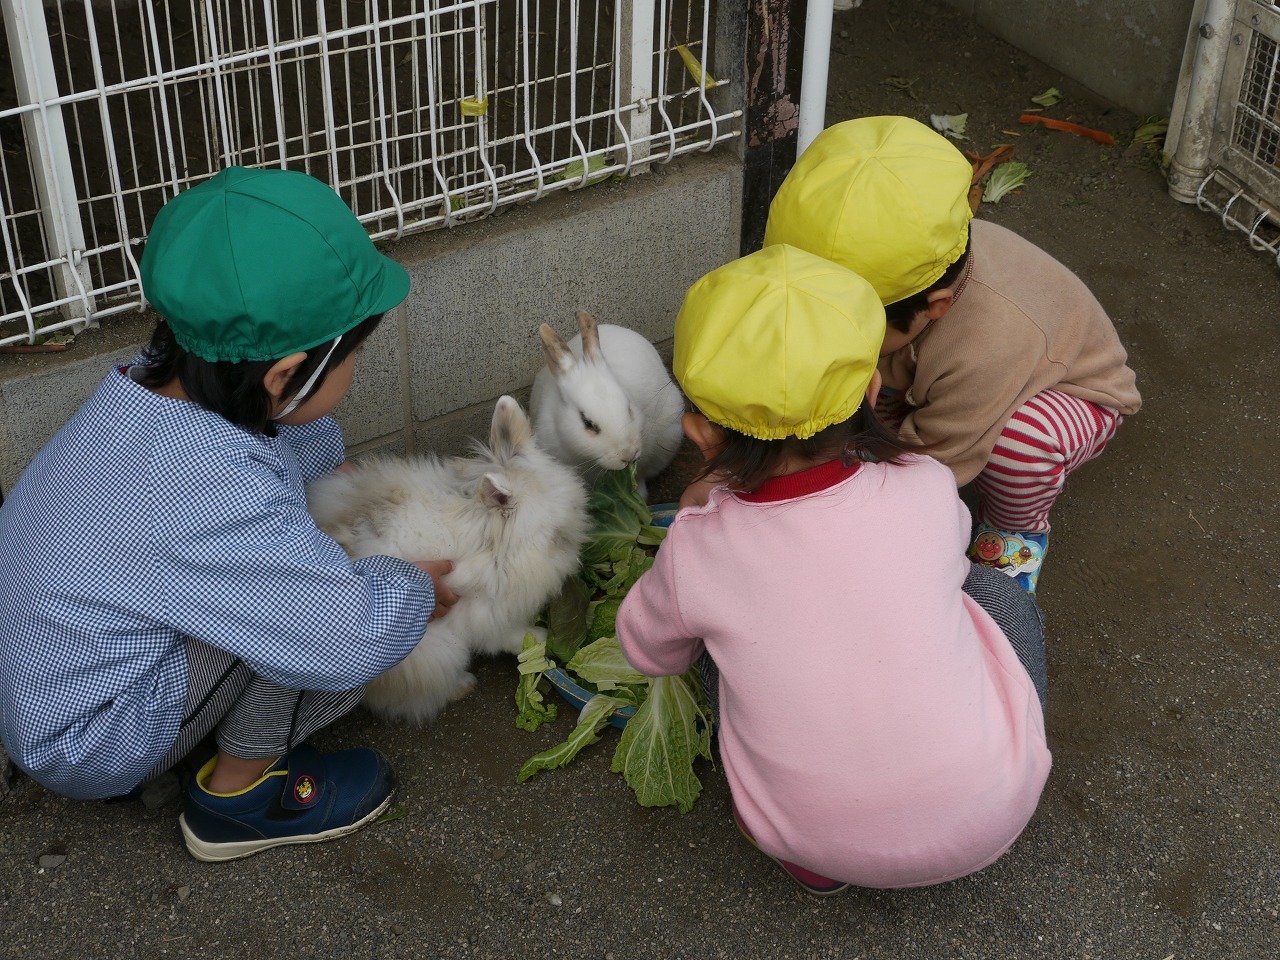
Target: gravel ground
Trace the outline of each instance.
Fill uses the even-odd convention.
[[[1280,832],[1277,825],[1277,550],[1276,413],[1276,266],[1209,216],[1171,201],[1152,157],[1129,141],[1141,118],[1126,114],[927,0],[902,6],[875,1],[837,16],[828,121],[872,113],[968,113],[972,150],[1011,141],[1035,173],[1023,190],[981,213],[1034,239],[1082,275],[1115,317],[1146,400],[1103,457],[1074,476],[1055,512],[1054,542],[1039,589],[1050,630],[1049,737],[1056,761],[1039,812],[1009,853],[981,874],[934,888],[899,892],[853,891],[824,901],[806,895],[736,834],[720,772],[701,767],[705,791],[691,814],[641,809],[608,766],[616,730],[565,769],[515,784],[519,763],[565,734],[571,713],[535,735],[513,728],[514,664],[504,659],[482,665],[478,692],[422,731],[354,715],[320,737],[321,747],[375,742],[401,772],[404,817],[335,843],[273,851],[235,864],[202,865],[184,853],[176,824],[181,802],[78,803],[58,798],[17,774],[0,806],[0,957],[292,957],[853,958],[1268,958],[1280,955]],[[1067,96],[1050,113],[1117,134],[1117,147],[1016,124],[1030,97],[1054,85]],[[678,490],[683,460],[665,485]]]

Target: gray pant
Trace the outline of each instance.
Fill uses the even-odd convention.
[[[189,638],[187,644],[189,686],[185,716],[176,740],[168,755],[151,772],[145,780],[154,779],[180,762],[196,746],[215,729],[218,746],[234,757],[247,759],[279,757],[354,708],[359,703],[365,688],[336,692],[288,690],[252,673],[246,664],[226,652]]]
[[[1030,675],[1043,710],[1047,701],[1047,672],[1043,618],[1040,609],[1031,596],[1011,577],[980,564],[972,564],[961,589],[990,615],[1009,641],[1019,660]],[[709,655],[704,653],[698,663],[707,697],[714,717],[718,717],[718,669]]]
[[[1033,597],[1024,590],[1015,579],[990,567],[973,563],[961,589],[986,611],[1002,630],[1033,682],[1043,710],[1047,702],[1047,670],[1043,616]]]

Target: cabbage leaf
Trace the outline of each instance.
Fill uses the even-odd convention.
[[[522,653],[518,656],[519,680],[515,696],[517,707],[516,727],[533,732],[544,723],[554,720],[558,713],[556,704],[547,702],[538,686],[546,671],[555,665],[545,655],[545,643],[539,643],[532,633],[525,633]]]
[[[523,782],[540,771],[561,767],[568,763],[585,747],[599,740],[599,730],[608,724],[609,717],[618,707],[628,705],[626,700],[604,694],[596,694],[584,705],[577,725],[565,741],[533,756],[524,763],[517,775],[517,783]]]
[[[682,813],[690,811],[701,791],[701,783],[693,770],[693,762],[698,755],[711,760],[711,716],[704,697],[700,695],[700,682],[695,668],[685,675],[653,678],[647,696],[625,726],[611,765],[612,772],[623,774],[642,806],[655,807],[676,805]]]
[[[1011,160],[1000,164],[994,168],[982,197],[983,202],[997,202],[1005,195],[1023,184],[1032,173],[1025,163]]]
[[[626,722],[612,760],[611,771],[622,774],[643,806],[676,806],[683,812],[690,810],[703,788],[692,768],[697,757],[712,758],[710,747],[712,717],[696,666],[680,677],[651,678],[630,667],[616,640],[616,614],[626,593],[651,565],[667,529],[652,524],[652,512],[638,495],[634,464],[627,469],[606,473],[594,484],[589,501],[593,529],[583,550],[580,575],[569,579],[561,593],[548,604],[542,618],[547,628],[547,642],[541,646],[530,635],[520,659],[517,726],[531,731],[554,717],[554,706],[544,704],[538,683],[554,663],[564,664],[563,671],[594,694],[583,707],[578,722],[565,741],[531,757],[521,767],[516,780],[521,783],[540,772],[565,766],[583,749],[601,739],[601,731],[617,708],[634,705],[638,709]]]

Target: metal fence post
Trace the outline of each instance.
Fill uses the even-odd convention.
[[[649,139],[652,128],[652,106],[656,98],[653,83],[653,52],[655,12],[654,0],[623,0],[617,7],[619,22],[618,76],[617,81],[621,106],[634,105],[626,124],[626,134],[629,146],[632,172],[647,172],[651,147]]]
[[[80,259],[86,249],[69,149],[60,103],[47,23],[41,0],[0,0],[6,28],[14,78],[20,105],[37,107],[22,114],[23,128],[43,220],[51,246],[48,259],[63,262],[54,273],[54,288],[68,318],[84,320],[73,327],[76,332],[96,323],[92,318],[92,284],[87,264]]]
[[[743,166],[743,212],[741,252],[744,256],[756,250],[762,245],[769,203],[796,159],[799,119],[800,86],[806,5],[805,0],[752,0],[748,13],[746,50],[747,68],[745,143]]]

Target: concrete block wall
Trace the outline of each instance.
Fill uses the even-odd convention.
[[[528,389],[543,360],[536,327],[545,320],[566,337],[576,331],[575,312],[584,308],[600,320],[639,329],[669,357],[674,319],[687,287],[704,273],[737,256],[741,226],[742,164],[732,145],[707,154],[688,155],[621,183],[607,182],[550,197],[479,222],[387,245],[386,252],[406,265],[413,283],[406,305],[385,319],[358,357],[355,384],[336,412],[353,456],[372,451],[463,451],[468,436],[486,436],[495,399],[508,392],[527,405]],[[154,317],[105,319],[102,329],[84,332],[71,351],[57,355],[0,356],[0,491],[9,489],[35,453],[96,387],[113,364],[128,363],[146,342]]]
[[[978,21],[988,31],[1081,83],[1111,101],[1136,114],[1170,116],[1184,48],[1195,0],[1074,0],[1068,3],[1046,3],[1041,0],[944,0]]]

